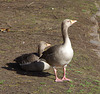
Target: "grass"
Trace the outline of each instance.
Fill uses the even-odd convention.
[[[80,93],[85,94],[86,91],[87,93],[87,89],[85,88],[88,88],[88,93],[86,94],[94,94],[94,93],[94,92],[99,92],[100,90],[99,91],[100,87],[96,84],[95,86],[92,82],[94,81],[90,81],[84,80],[83,82],[82,80],[79,86],[82,86],[84,88],[79,90],[81,91],[76,94],[82,94]],[[96,82],[99,82],[97,79]],[[95,94],[100,94],[99,93],[95,93]]]
[[[56,93],[54,91],[50,91],[50,93]]]
[[[74,71],[81,74],[83,73],[80,71]]]
[[[69,89],[68,88],[67,93],[71,93],[72,91],[73,90]]]
[[[94,80],[95,82],[100,83],[100,81],[98,80]]]
[[[70,83],[69,88],[66,92],[67,93],[72,94],[75,87],[75,85],[73,81],[70,81],[69,85]]]
[[[85,66],[83,67],[82,68],[82,69],[87,70],[92,70],[93,68],[93,66]]]
[[[75,85],[71,84],[70,87],[75,87]]]
[[[82,89],[78,92],[82,93],[86,90]]]
[[[80,86],[85,87],[86,85],[82,83],[80,83]]]
[[[1,79],[0,84],[2,84],[6,81],[4,80],[2,80]]]
[[[83,9],[82,8],[82,12],[87,12],[87,10]]]
[[[88,85],[92,84],[90,83],[92,82],[87,82],[89,81],[85,80],[85,84]]]
[[[43,82],[40,82],[41,85],[45,85],[47,83]]]
[[[75,42],[77,40],[73,38],[73,40],[72,41],[74,41],[75,43],[74,43],[77,47],[75,48],[75,51],[76,51],[74,56],[73,59],[70,64],[68,65],[68,67],[67,67],[68,78],[70,78],[71,75],[71,79],[73,79],[73,82],[71,81],[71,82],[65,81],[63,83],[56,83],[56,82],[54,82],[54,76],[51,75],[51,76],[47,77],[44,79],[43,77],[36,77],[36,79],[35,79],[37,83],[34,82],[34,83],[32,83],[33,84],[35,85],[35,87],[33,87],[31,86],[31,82],[27,84],[25,84],[25,87],[28,86],[28,84],[29,84],[30,89],[29,90],[31,90],[31,88],[34,88],[34,90],[31,91],[36,91],[31,94],[35,93],[36,94],[60,94],[59,92],[61,92],[62,91],[62,94],[99,94],[100,91],[99,85],[100,85],[100,81],[99,80],[93,80],[96,79],[97,77],[94,76],[94,75],[92,75],[91,73],[94,73],[95,74],[97,73],[97,70],[94,67],[93,65],[94,61],[92,61],[92,58],[91,55],[88,54],[89,51],[88,51],[88,48],[87,49],[84,49],[83,47],[81,51],[80,48],[81,43],[78,45],[76,44],[77,42]],[[67,1],[65,0],[65,5],[63,6],[63,3],[61,7],[59,6],[59,8],[55,6],[55,7],[50,2],[52,1],[45,2],[45,4],[44,4],[42,9],[37,10],[37,13],[38,11],[41,12],[41,14],[39,14],[38,13],[35,15],[34,12],[32,14],[30,13],[30,15],[28,17],[27,14],[25,14],[27,16],[27,19],[24,20],[23,19],[20,25],[22,26],[23,23],[23,27],[25,25],[27,26],[27,25],[30,26],[30,25],[34,27],[32,29],[34,29],[34,32],[37,32],[41,30],[42,32],[43,28],[42,27],[45,26],[45,27],[48,26],[48,29],[52,28],[51,30],[54,29],[52,26],[53,23],[55,23],[54,25],[56,26],[58,24],[58,21],[59,23],[62,21],[62,19],[65,19],[67,17],[67,18],[76,19],[77,18],[80,21],[82,18],[87,19],[87,21],[86,21],[88,23],[91,24],[88,22],[88,17],[90,14],[87,13],[88,11],[93,11],[91,12],[91,15],[93,12],[96,12],[96,7],[94,5],[93,2],[92,3],[89,3],[89,2],[85,2],[86,0],[77,0],[77,1],[74,1],[75,3],[72,3],[73,2],[73,0],[70,1],[70,0]],[[86,29],[84,28],[85,30],[82,27],[84,27],[86,25],[84,24],[85,22],[81,21],[81,23],[83,23],[82,27],[81,27],[81,24],[78,21],[77,26],[75,28],[77,28],[77,31],[80,31],[80,34],[81,36],[84,37],[84,35],[81,35],[81,33],[83,32],[84,34]],[[30,75],[29,78],[28,78],[28,76],[27,77],[28,79],[32,79],[31,81],[34,79],[34,76],[32,76],[32,78],[31,77]],[[34,1],[34,4],[31,7],[34,7],[35,4],[38,4],[38,1],[37,2]],[[53,15],[57,16],[58,17],[58,19],[55,18],[55,19],[53,19],[54,18]],[[63,70],[61,69],[61,70],[59,70],[58,72],[63,73]],[[2,84],[3,85],[4,81],[0,81],[0,84]],[[6,1],[13,1],[13,0],[6,0]],[[39,2],[39,5],[37,7],[42,5],[40,5],[41,3]],[[26,12],[25,10],[22,10],[24,14],[24,11]],[[86,43],[84,42],[85,40],[83,39],[83,43]],[[27,93],[23,89],[23,92]],[[62,75],[59,75],[61,78],[63,74]],[[46,82],[46,80],[45,79],[48,79],[48,81]],[[86,13],[86,15],[83,15],[84,13]],[[73,34],[77,36],[77,33],[75,34]],[[7,48],[11,49],[10,47],[7,47]],[[92,78],[87,80],[87,78]],[[66,6],[67,3],[69,6]],[[71,2],[72,5],[69,4]],[[86,6],[84,6],[84,2]],[[76,10],[76,8],[80,10]],[[52,14],[52,10],[54,14]],[[74,31],[72,26],[72,30]],[[82,28],[82,32],[81,32],[81,28]],[[10,83],[9,79],[8,79],[9,83]],[[61,2],[58,0],[59,3]],[[95,61],[96,64],[97,60]],[[37,17],[34,17],[34,16],[37,16]],[[16,18],[16,21],[18,18]],[[84,45],[87,45],[87,44],[84,44]],[[0,52],[0,53],[3,53],[3,52]],[[50,71],[53,74],[53,72]],[[41,79],[42,79],[42,82],[41,82]],[[10,85],[11,88],[12,86]],[[48,3],[50,3],[50,5]],[[74,5],[76,5],[75,7]],[[23,18],[23,16],[21,18]],[[57,21],[57,23],[55,21]],[[53,22],[52,24],[51,22]],[[36,25],[36,23],[38,24]],[[58,29],[59,26],[57,28]],[[18,29],[20,29],[19,27]],[[45,30],[46,28],[44,28]],[[90,45],[88,45],[90,47]],[[45,5],[46,5],[46,8]],[[71,32],[74,33],[74,32]],[[5,62],[6,63],[7,61]],[[6,70],[9,71],[9,70]],[[21,84],[24,85],[24,84]],[[22,85],[19,86],[21,88],[20,86]]]
[[[84,12],[91,11],[88,13],[92,14],[96,13],[97,9],[94,3],[91,3],[87,1],[88,2],[83,2],[85,3],[80,5],[80,6],[82,10],[82,12]]]

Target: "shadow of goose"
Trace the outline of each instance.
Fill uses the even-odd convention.
[[[42,71],[40,72],[34,71],[36,72],[30,71],[26,71],[22,70],[19,64],[17,63],[9,63],[5,64],[8,65],[6,67],[2,67],[2,68],[12,71],[16,71],[17,74],[25,75],[30,76],[45,77],[52,75],[53,74],[51,74],[47,72]]]

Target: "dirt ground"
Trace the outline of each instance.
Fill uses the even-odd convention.
[[[10,32],[0,32],[0,94],[100,94],[100,57],[99,59],[95,53],[94,53],[92,49],[97,47],[89,43],[90,37],[89,32],[91,32],[90,27],[95,23],[91,23],[89,19],[97,10],[94,3],[97,2],[99,5],[100,3],[98,0],[0,0],[0,28],[10,28]],[[68,78],[72,79],[72,82],[66,82],[58,83],[54,82],[54,74],[52,68],[43,72],[27,72],[22,70],[19,65],[14,62],[13,60],[17,57],[23,54],[34,52],[36,52],[38,43],[42,40],[52,44],[53,45],[62,43],[61,29],[61,22],[67,18],[74,19],[79,21],[69,28],[69,34],[72,44],[75,53],[73,59],[67,68],[67,74]],[[61,78],[63,74],[63,71],[61,67],[58,71],[59,77]]]

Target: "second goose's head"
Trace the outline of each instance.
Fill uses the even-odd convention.
[[[38,50],[39,58],[42,54],[42,53],[45,49],[47,47],[51,46],[51,44],[49,44],[44,41],[40,41],[39,45],[38,46]]]
[[[40,41],[40,42],[39,46],[41,50],[43,50],[47,47],[51,46],[51,44],[47,43],[44,41]]]

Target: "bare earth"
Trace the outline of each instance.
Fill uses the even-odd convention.
[[[90,18],[97,10],[94,3],[96,1],[99,5],[100,3],[98,0],[0,0],[0,29],[3,28],[10,28],[10,32],[4,32],[6,33],[0,32],[0,94],[100,94],[100,57],[99,59],[95,53],[91,50],[97,47],[93,45],[89,42],[91,38],[89,34],[91,31],[90,29],[93,24],[95,24],[90,21]],[[53,45],[62,43],[62,39],[60,27],[61,26],[61,22],[66,18],[73,19],[77,20],[78,22],[73,25],[73,26],[69,28],[69,34],[72,44],[75,53],[73,59],[67,68],[67,74],[68,78],[72,79],[72,82],[68,82],[58,83],[54,82],[54,74],[52,68],[46,71],[42,72],[28,72],[21,70],[20,66],[13,61],[14,59],[22,54],[34,52],[36,52],[38,43],[42,40],[52,44]],[[61,67],[60,69],[58,69],[59,78],[61,78],[63,74],[63,71]]]

